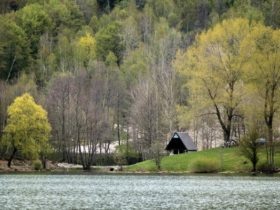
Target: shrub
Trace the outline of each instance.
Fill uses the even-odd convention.
[[[121,165],[125,165],[134,163],[139,161],[139,154],[134,150],[132,145],[128,144],[123,144],[118,146],[117,145],[114,155],[114,160],[116,164]]]
[[[220,168],[220,161],[216,159],[200,158],[192,161],[189,166],[189,171],[193,172],[194,173],[211,173],[218,172]]]
[[[33,162],[33,166],[35,170],[41,170],[42,168],[42,164],[40,160],[36,160]]]
[[[249,130],[246,134],[241,140],[240,142],[239,149],[242,155],[248,159],[252,164],[253,168],[252,171],[256,172],[256,167],[259,160],[259,150],[260,144],[258,143],[258,139],[260,136],[259,129],[255,126],[251,128],[249,128]]]

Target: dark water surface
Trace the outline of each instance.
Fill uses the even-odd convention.
[[[0,209],[89,209],[280,209],[280,177],[238,177],[216,176],[171,176],[143,175],[139,176],[129,175],[0,175]]]

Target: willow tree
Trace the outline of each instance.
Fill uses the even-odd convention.
[[[36,104],[32,96],[25,94],[17,98],[8,108],[8,115],[7,124],[4,130],[4,144],[9,147],[12,152],[8,162],[8,167],[11,167],[11,162],[17,152],[19,152],[26,157],[33,159],[36,159],[40,155],[44,153],[48,147],[48,141],[51,129],[49,122],[48,123],[47,113],[41,106]]]
[[[279,110],[280,106],[280,35],[280,30],[273,30],[272,28],[263,26],[259,26],[254,28],[248,37],[244,40],[241,52],[243,57],[248,61],[245,66],[246,74],[248,81],[254,88],[257,94],[255,98],[260,99],[263,109],[263,115],[265,123],[267,128],[268,148],[267,159],[270,169],[274,170],[274,153],[275,155],[274,146],[274,139],[275,119],[276,115]]]
[[[243,19],[231,19],[223,21],[207,31],[200,34],[196,39],[195,44],[185,52],[178,55],[175,65],[180,74],[185,74],[189,78],[188,85],[190,92],[193,106],[193,110],[199,108],[199,112],[207,110],[207,114],[211,113],[216,115],[223,132],[224,141],[226,145],[230,144],[232,140],[232,128],[235,117],[239,117],[239,109],[243,96],[243,84],[242,80],[244,59],[240,54],[240,47],[242,42],[249,32],[253,25],[247,19]]]

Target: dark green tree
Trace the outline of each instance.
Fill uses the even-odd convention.
[[[123,48],[122,41],[120,35],[120,25],[116,22],[112,22],[101,29],[97,32],[96,37],[96,53],[98,58],[104,61],[106,60],[106,58],[110,51],[114,53],[116,55],[118,64],[120,63],[122,55]]]
[[[31,54],[35,59],[38,51],[38,45],[40,40],[40,36],[44,33],[49,29],[50,29],[51,24],[51,20],[47,13],[44,11],[44,7],[39,4],[30,4],[21,10],[16,13],[16,19],[19,26],[24,30],[27,35],[27,36],[30,41]]]
[[[7,81],[18,75],[24,68],[26,68],[29,62],[29,47],[26,35],[22,28],[17,25],[9,16],[0,16],[0,26],[1,24],[0,31],[0,78]]]

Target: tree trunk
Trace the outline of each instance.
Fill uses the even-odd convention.
[[[225,129],[227,130],[223,130],[223,134],[224,138],[225,147],[230,147],[230,134],[229,130]]]
[[[11,167],[11,163],[17,151],[17,149],[15,146],[8,162],[8,167],[10,168]]]
[[[253,163],[253,172],[256,172],[256,163]]]
[[[119,93],[118,92],[117,99],[117,133],[118,143],[119,147],[121,144],[120,129],[120,115],[119,117],[120,113],[120,104],[119,99],[120,101],[119,97]]]
[[[45,156],[43,155],[41,155],[41,161],[43,168],[43,169],[47,169],[47,160]]]
[[[256,166],[258,161],[257,152],[257,146],[258,146],[254,141],[254,144],[252,145],[254,145],[252,149],[253,151],[252,150],[253,156],[252,162],[253,164],[253,172],[256,172]]]
[[[83,165],[83,170],[89,171],[90,170],[91,170],[90,164],[85,164],[87,165]]]
[[[269,144],[268,149],[268,162],[269,168],[272,172],[274,169],[274,149],[273,134],[273,130],[272,125],[268,125],[268,146]]]

